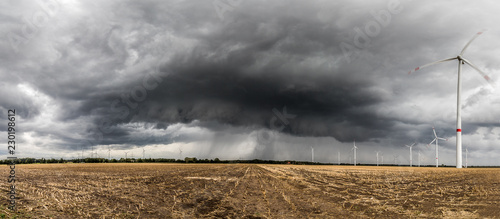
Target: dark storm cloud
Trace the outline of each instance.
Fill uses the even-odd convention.
[[[289,113],[298,115],[291,125],[290,133],[298,135],[329,135],[333,132],[335,137],[343,140],[352,139],[354,134],[341,133],[340,129],[347,129],[355,127],[366,127],[368,131],[376,126],[376,122],[367,118],[374,117],[370,112],[355,110],[383,101],[384,95],[372,89],[369,76],[347,69],[331,70],[325,67],[310,65],[308,58],[318,58],[317,51],[325,44],[330,44],[326,38],[322,40],[317,37],[304,37],[299,33],[306,32],[311,36],[319,36],[325,31],[315,27],[321,24],[303,24],[296,18],[286,16],[275,19],[284,21],[275,23],[270,29],[280,29],[282,33],[275,33],[276,37],[269,39],[265,37],[269,33],[264,33],[246,37],[232,36],[219,36],[219,33],[199,39],[201,42],[190,52],[176,56],[172,61],[163,65],[169,72],[159,87],[148,93],[147,100],[141,104],[133,121],[145,121],[152,122],[159,121],[173,123],[179,122],[188,123],[194,120],[208,121],[212,120],[237,126],[257,125],[270,128],[269,120],[273,108],[281,109],[285,106],[289,108]],[[257,26],[250,17],[244,20],[249,26],[242,25],[226,26],[219,31],[239,33],[244,30],[249,34],[256,31]],[[282,23],[293,23],[295,27],[300,26],[308,27],[305,31],[293,30]],[[268,53],[276,53],[280,55],[269,57]],[[375,134],[378,131],[369,131]]]
[[[251,13],[234,12],[230,22],[219,22],[216,18],[207,22],[204,17],[192,16],[189,30],[179,30],[178,35],[194,38],[197,42],[189,50],[179,53],[170,61],[162,66],[169,71],[160,87],[148,92],[147,100],[124,119],[115,119],[115,123],[126,123],[132,121],[163,122],[172,123],[180,122],[188,123],[194,120],[207,121],[215,121],[236,126],[250,126],[271,127],[269,118],[273,116],[272,109],[277,108],[280,112],[286,105],[289,113],[297,115],[286,131],[294,135],[313,136],[333,136],[343,141],[356,137],[366,139],[383,136],[383,132],[378,127],[390,127],[390,121],[385,121],[364,108],[381,102],[388,97],[383,89],[373,89],[375,79],[374,68],[361,65],[335,65],[344,55],[337,46],[342,35],[350,31],[338,28],[318,19],[315,14],[307,11],[318,10],[319,5],[305,3],[303,11],[294,6],[282,14],[269,9],[256,9]],[[104,113],[100,117],[108,117],[112,116],[104,110],[95,110],[101,107],[105,108],[110,105],[113,94],[100,91],[99,97],[87,99],[73,114],[78,115],[93,109],[95,113]],[[120,88],[113,93],[116,97],[129,90]],[[211,26],[211,30],[200,29],[206,26]]]
[[[168,63],[162,63],[164,77],[158,88],[148,91],[147,100],[140,103],[137,109],[131,110],[126,118],[113,120],[117,136],[110,132],[106,137],[118,142],[117,137],[127,136],[128,131],[117,129],[116,124],[132,122],[168,123],[189,123],[196,120],[204,122],[214,122],[236,126],[251,126],[271,128],[270,119],[273,115],[272,109],[282,110],[286,105],[289,114],[297,115],[284,132],[301,136],[332,136],[341,141],[377,139],[386,136],[395,129],[394,123],[402,119],[378,114],[373,109],[385,104],[389,99],[399,99],[398,95],[405,94],[401,87],[407,84],[401,76],[393,76],[400,73],[388,59],[392,57],[400,58],[395,51],[386,51],[395,46],[402,46],[407,40],[389,32],[403,27],[393,27],[403,21],[397,19],[398,14],[393,14],[391,22],[379,36],[370,39],[370,45],[359,52],[351,62],[345,62],[346,55],[339,46],[341,42],[353,43],[357,32],[352,30],[357,26],[361,27],[374,19],[368,9],[361,5],[342,6],[338,4],[329,5],[333,15],[328,22],[317,17],[321,4],[297,3],[277,14],[275,8],[285,7],[276,1],[266,9],[251,4],[244,6],[252,14],[238,8],[230,12],[222,22],[213,17],[190,13],[174,25],[176,35],[194,40],[195,44],[177,53]],[[110,93],[99,89],[96,97],[87,97],[75,115],[82,115],[91,111],[97,115],[96,124],[104,118],[114,118],[108,109],[113,99],[131,91],[136,81],[110,88]],[[158,16],[151,16],[156,7],[144,6],[134,7],[148,24],[159,22]],[[207,14],[214,9],[203,5],[188,5],[191,11],[202,11]],[[351,20],[345,18],[349,16],[341,11],[346,7],[352,9],[357,8],[367,14],[354,13]],[[381,1],[372,5],[375,10],[387,10],[386,2]],[[334,25],[336,20],[348,20],[349,25]],[[399,2],[399,11],[409,6]],[[107,32],[105,40],[109,40],[113,27]],[[442,42],[434,40],[427,48]],[[417,125],[421,123],[410,119],[408,123]],[[186,7],[177,7],[181,11],[189,11]],[[425,63],[426,59],[417,59],[417,63]],[[442,90],[452,88],[452,86],[440,86]],[[127,54],[115,51],[111,54]],[[395,88],[393,84],[403,84]],[[337,18],[335,13],[343,15]]]
[[[40,113],[39,108],[36,104],[28,100],[29,99],[25,94],[21,93],[14,93],[10,91],[14,90],[19,89],[11,84],[4,82],[0,82],[0,93],[9,94],[0,96],[0,108],[2,112],[0,118],[7,120],[7,110],[12,109],[17,109],[18,115],[22,116],[27,119],[31,119]]]

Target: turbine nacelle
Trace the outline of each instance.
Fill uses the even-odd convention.
[[[416,144],[414,143],[410,145],[404,145],[407,147],[411,148]]]
[[[423,68],[448,61],[457,60],[463,64],[467,64],[469,65],[479,73],[486,81],[490,82],[490,77],[483,72],[477,67],[469,61],[461,56],[465,53],[465,51],[471,43],[473,41],[480,35],[484,32],[478,32],[465,46],[463,49],[460,54],[455,57],[445,59],[430,63],[421,66],[416,68],[415,69],[408,72],[408,74],[410,74]]]

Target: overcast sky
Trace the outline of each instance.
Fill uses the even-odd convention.
[[[469,165],[499,165],[500,103],[499,79],[500,31],[498,27],[500,4],[496,1],[333,1],[329,0],[307,1],[292,0],[260,1],[218,0],[212,1],[99,1],[25,0],[21,1],[1,1],[0,6],[0,63],[0,120],[7,130],[7,109],[16,109],[17,157],[75,158],[80,156],[91,157],[92,146],[99,157],[108,157],[108,148],[112,158],[129,157],[150,157],[182,158],[187,156],[201,158],[239,159],[311,160],[311,146],[315,152],[315,161],[336,163],[339,152],[343,163],[351,161],[353,140],[358,147],[358,163],[375,163],[375,150],[384,155],[384,163],[409,164],[409,150],[403,145],[415,142],[413,162],[417,163],[419,150],[422,164],[434,164],[434,145],[427,147],[434,137],[431,127],[436,126],[437,134],[449,141],[439,141],[440,163],[455,165],[457,60],[425,68],[409,75],[408,71],[429,62],[457,56],[468,41],[479,31],[487,30],[471,44],[464,56],[492,78],[490,85],[469,66],[463,65],[462,110],[463,145],[469,149]],[[0,158],[8,156],[6,148],[0,151]]]

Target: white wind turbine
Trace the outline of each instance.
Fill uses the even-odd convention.
[[[436,160],[436,166],[437,168],[439,164],[438,153],[438,140],[443,140],[447,141],[447,139],[438,137],[437,135],[434,127],[431,128],[433,128],[433,132],[435,137],[434,140],[431,141],[428,145],[428,146],[433,143],[435,142],[436,144],[435,150]]]
[[[353,154],[354,166],[356,166],[356,161],[357,163],[356,158],[356,150],[359,148],[355,145],[355,141],[354,139],[354,144],[352,150],[353,150]]]
[[[410,149],[410,167],[412,167],[412,147],[416,144],[414,143],[411,145],[404,145]]]
[[[394,165],[398,165],[399,167],[399,155],[393,155],[394,159]]]
[[[457,109],[456,132],[456,168],[462,168],[462,153],[461,118],[461,72],[462,64],[466,63],[478,72],[486,81],[490,80],[489,76],[487,75],[469,61],[462,56],[467,48],[471,43],[474,40],[484,32],[478,32],[464,47],[458,56],[445,59],[430,63],[416,68],[408,73],[409,74],[416,71],[429,66],[440,63],[454,60],[458,60],[458,74],[457,97]]]
[[[375,151],[376,153],[376,165],[379,166],[379,155],[380,151]]]
[[[310,145],[311,149],[312,163],[314,163],[314,148],[311,146]]]

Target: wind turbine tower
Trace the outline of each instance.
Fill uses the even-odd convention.
[[[376,153],[376,163],[378,167],[379,165],[379,155],[380,151],[375,151]]]
[[[314,149],[311,145],[311,151],[312,159],[312,163],[314,163]]]
[[[489,82],[490,78],[476,66],[466,59],[462,57],[465,51],[468,47],[477,37],[484,32],[477,32],[473,37],[464,47],[458,56],[445,59],[430,63],[416,68],[408,73],[409,74],[416,71],[429,66],[440,63],[454,60],[458,60],[458,69],[457,92],[457,108],[456,131],[456,168],[462,168],[462,138],[461,131],[462,133],[461,120],[461,70],[463,64],[467,64],[477,71],[485,80]]]
[[[355,167],[357,162],[356,159],[356,150],[359,148],[355,145],[355,141],[354,139],[354,144],[352,149],[353,151],[353,155],[354,165]]]
[[[404,145],[410,149],[410,167],[412,167],[412,147],[416,144],[414,143],[411,145]]]

